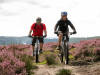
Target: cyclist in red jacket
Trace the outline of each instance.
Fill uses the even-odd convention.
[[[36,23],[33,23],[29,32],[29,36],[31,36],[31,33],[32,33],[32,36],[43,36],[43,30],[45,34],[45,38],[47,36],[47,30],[46,30],[46,27],[45,24],[41,23],[42,19],[39,17],[36,19]],[[39,38],[39,42],[40,42],[40,53],[42,53],[43,50],[42,49],[43,48],[44,39],[43,38]],[[35,37],[33,37],[32,46],[33,47],[33,51],[34,51],[34,47],[36,42],[36,38]],[[32,32],[33,32],[33,33]]]

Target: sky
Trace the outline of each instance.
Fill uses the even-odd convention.
[[[37,17],[41,17],[43,21],[42,22],[46,24],[48,35],[48,37],[57,37],[54,33],[54,27],[57,22],[60,18],[61,16],[61,12],[63,11],[67,11],[68,13],[68,19],[72,22],[75,27],[77,31],[77,33],[76,35],[72,35],[72,37],[84,37],[99,36],[100,34],[100,0],[0,0],[0,36],[27,36],[29,32],[31,26],[35,21]],[[70,31],[72,31],[71,28]]]

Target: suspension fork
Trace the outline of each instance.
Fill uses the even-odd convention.
[[[64,42],[64,49],[65,57],[66,61],[65,59],[67,65],[69,62],[69,43],[66,39]]]

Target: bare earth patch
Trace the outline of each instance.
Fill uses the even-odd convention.
[[[100,62],[96,62],[98,63],[95,63],[91,65],[80,66],[78,70],[77,68],[77,72],[81,74],[82,75],[100,75]]]
[[[38,69],[34,71],[35,73],[35,75],[56,75],[56,74],[59,69],[64,69],[62,68],[67,69],[68,69],[72,71],[72,75],[100,75],[100,62],[96,62],[98,63],[95,63],[91,65],[75,66],[66,65],[54,66],[42,65],[38,65],[39,69]]]
[[[72,66],[64,66],[66,65],[58,66],[53,66],[41,65],[37,66],[39,67],[39,69],[34,71],[35,73],[35,75],[56,75],[56,74],[59,69],[64,69],[62,68],[67,69],[69,69],[73,71],[72,75],[81,75],[76,72],[76,67]]]

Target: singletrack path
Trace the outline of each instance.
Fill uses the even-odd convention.
[[[64,66],[66,65],[60,66],[53,66],[41,65],[37,66],[40,68],[36,70],[35,71],[35,75],[56,75],[56,74],[59,69],[64,69],[62,68],[67,69],[68,69],[72,71],[72,75],[80,75],[82,74],[78,74],[77,69],[79,68],[75,66]]]

